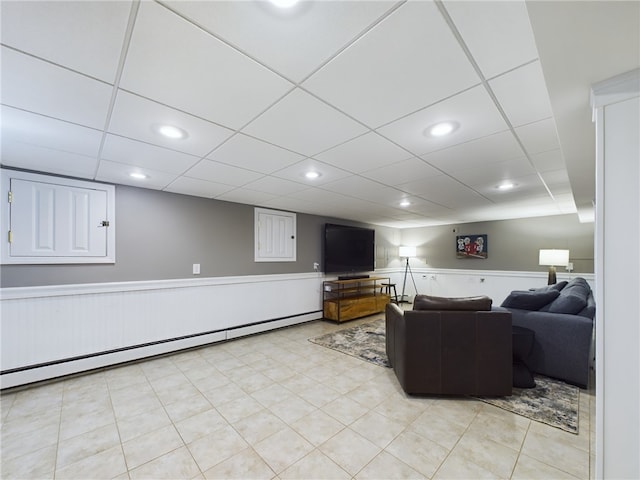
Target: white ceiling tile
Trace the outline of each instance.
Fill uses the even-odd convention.
[[[120,86],[125,89],[206,119],[235,129],[240,127],[265,109],[292,88],[292,84],[155,2],[141,2]]]
[[[342,110],[358,118],[371,127],[376,127],[424,107],[465,89],[479,82],[477,74],[433,2],[418,1],[405,3],[365,35],[303,83],[304,87],[328,100]]]
[[[2,165],[38,171],[83,178],[93,179],[98,163],[97,158],[78,154],[15,141],[3,139],[1,149]]]
[[[1,56],[2,72],[1,96],[2,104],[95,128],[104,129],[112,91],[112,87],[104,83],[19,53],[2,46]]]
[[[379,129],[379,133],[404,147],[415,154],[420,155],[438,150],[457,144],[506,130],[507,126],[495,105],[483,86],[478,86],[399,120]],[[426,128],[445,121],[453,121],[459,123],[459,128],[449,135],[442,137],[431,137],[424,134]]]
[[[311,186],[318,186],[352,175],[345,171],[312,159],[306,159],[302,161],[273,173],[272,176],[278,177]],[[314,171],[320,174],[319,178],[312,179],[307,179],[304,174],[310,171]]]
[[[445,7],[479,67],[486,78],[490,78],[503,72],[537,59],[538,55],[525,3],[523,0],[498,1],[452,1],[446,0]]]
[[[277,195],[270,194],[253,190],[249,190],[244,188],[238,188],[217,196],[216,199],[218,200],[255,205],[264,203],[277,197]]]
[[[307,188],[307,189],[289,194],[288,197],[302,200],[307,202],[311,202],[315,204],[327,206],[327,205],[334,206],[342,205],[348,207],[350,203],[355,200],[349,196],[338,193],[333,193],[327,196],[327,191],[316,187]]]
[[[179,177],[169,184],[164,190],[170,192],[201,197],[212,198],[231,190],[235,187],[218,183],[186,177]]]
[[[103,136],[101,131],[93,129],[8,107],[2,106],[0,110],[2,143],[15,142],[40,146],[48,148],[97,158],[100,145]]]
[[[426,178],[419,181],[409,182],[398,187],[403,190],[414,194],[432,202],[438,205],[454,209],[471,205],[479,205],[488,204],[489,202],[475,191],[444,175],[443,176]]]
[[[394,218],[398,218],[398,212],[404,212],[407,214],[432,214],[434,210],[441,212],[444,211],[449,211],[449,209],[444,208],[420,197],[403,193],[403,199],[409,202],[409,206],[402,206],[398,203],[392,205],[396,210],[394,214]]]
[[[495,163],[487,164],[483,166],[473,166],[448,172],[452,176],[461,182],[470,186],[483,185],[489,183],[496,187],[505,182],[510,181],[522,176],[535,174],[536,172],[529,162],[524,156],[519,158]]]
[[[262,176],[261,174],[247,170],[204,159],[186,172],[184,176],[235,186],[241,186],[256,180]]]
[[[383,219],[378,220],[377,223],[379,225],[390,228],[397,228],[401,229],[406,228],[416,228],[430,225],[421,217],[417,216],[416,215],[415,220],[411,218],[407,220]]]
[[[362,176],[372,179],[387,185],[397,185],[427,177],[441,175],[442,173],[426,163],[422,160],[414,157],[386,166],[372,170],[363,173]]]
[[[124,91],[120,90],[117,95],[108,130],[109,132],[198,156],[204,156],[232,135],[233,131],[215,124]],[[171,139],[158,134],[157,127],[162,125],[169,125],[180,128],[187,132],[187,137],[182,139]]]
[[[271,176],[266,176],[249,183],[244,186],[244,188],[271,194],[276,195],[286,195],[304,190],[310,187],[300,183]]]
[[[302,199],[285,196],[281,196],[261,203],[261,205],[269,208],[280,209],[278,210],[306,213],[312,213],[313,209],[317,209],[317,203],[302,200]]]
[[[548,186],[555,200],[558,196],[565,195],[571,195],[572,191],[571,186],[569,182]]]
[[[311,156],[365,133],[367,129],[350,118],[300,89],[296,89],[246,127],[243,131],[251,135],[300,153],[307,156]]]
[[[550,118],[518,127],[515,131],[527,151],[531,155],[552,150],[560,149],[555,122],[551,117]]]
[[[233,45],[294,81],[301,81],[336,52],[342,48],[395,4],[395,1],[324,2],[302,2],[286,10],[279,9],[269,2],[259,1],[228,2],[222,1],[208,2],[170,1],[166,4],[206,29],[215,33]]]
[[[452,209],[435,204],[432,202],[422,199],[418,197],[411,197],[417,199],[410,206],[405,208],[408,213],[412,213],[432,217],[444,215],[451,215]]]
[[[366,134],[344,143],[322,153],[314,156],[314,158],[354,173],[358,173],[369,170],[388,165],[407,158],[411,154],[374,132],[370,132]]]
[[[423,160],[447,173],[503,161],[524,156],[524,152],[509,129],[502,132],[491,135],[456,145],[421,156]]]
[[[550,189],[555,188],[561,188],[566,187],[570,185],[569,177],[565,168],[559,170],[549,171],[541,173],[542,178]]]
[[[538,175],[536,174],[524,175],[519,177],[511,178],[515,186],[512,190],[501,190],[496,188],[497,182],[490,181],[483,184],[479,183],[474,186],[474,189],[486,197],[497,203],[511,202],[515,198],[533,196],[543,196],[548,193]]]
[[[0,4],[2,15],[1,39],[4,44],[67,67],[110,83],[114,81],[122,49],[132,1],[88,1],[84,2],[70,1],[7,1]]]
[[[540,62],[536,61],[489,81],[490,86],[513,126],[516,127],[552,117],[552,110],[541,67]]]
[[[304,156],[267,143],[242,134],[237,134],[207,157],[208,158],[223,163],[259,172],[268,174],[286,167],[304,159]]]
[[[402,192],[362,177],[354,175],[323,185],[323,189],[368,201],[373,201],[378,203],[397,202],[402,198]]]
[[[537,217],[553,215],[557,215],[562,213],[555,202],[554,202],[547,196],[534,197],[524,198],[515,198],[509,203],[494,204],[481,208],[476,208],[468,210],[465,214],[467,221],[482,221],[532,217]]]
[[[404,211],[396,204],[383,204],[375,202],[370,202],[366,208],[361,208],[360,211],[362,213],[366,213],[374,215],[379,215],[384,217],[393,218],[397,218],[397,216],[404,215],[408,213]]]
[[[96,180],[151,189],[162,189],[168,185],[177,178],[177,175],[141,167],[101,160],[99,164]],[[130,173],[141,173],[147,175],[146,179],[140,180],[130,177]]]
[[[556,205],[562,214],[568,214],[577,213],[577,209],[575,204],[574,197],[572,193],[565,193],[563,194],[555,194],[554,197]]]
[[[535,167],[538,172],[554,171],[562,168],[566,170],[566,167],[561,150],[557,149],[537,154],[532,156],[532,161]]]
[[[201,159],[198,157],[194,156],[145,143],[113,135],[107,135],[105,141],[102,152],[101,158],[115,162],[122,163],[174,174],[182,174]]]

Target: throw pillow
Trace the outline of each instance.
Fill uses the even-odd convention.
[[[543,287],[533,288],[528,289],[531,291],[543,292],[545,291],[554,290],[561,291],[568,283],[568,281],[562,281],[555,284],[547,285]]]
[[[568,292],[561,295],[550,304],[548,306],[545,310],[552,313],[576,314],[585,308],[587,304],[586,296],[582,292],[576,291]]]
[[[547,306],[542,309],[542,310],[554,313],[576,314],[582,311],[587,305],[587,300],[591,290],[587,282],[582,277],[577,277],[570,282],[561,292],[559,297]]]
[[[501,306],[508,308],[513,308],[533,311],[538,310],[556,299],[560,294],[559,290],[552,289],[544,291],[513,291],[504,301]]]

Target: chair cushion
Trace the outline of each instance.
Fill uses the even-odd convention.
[[[536,311],[553,301],[560,295],[560,291],[553,289],[546,289],[548,290],[520,291],[512,291],[501,305],[502,307]]]
[[[414,299],[414,310],[428,310],[481,311],[491,311],[492,299],[487,296],[463,297],[441,297],[418,294]]]

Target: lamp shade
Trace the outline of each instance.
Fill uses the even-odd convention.
[[[402,257],[415,257],[416,255],[416,247],[414,246],[400,246],[399,249],[399,256]]]
[[[554,266],[567,266],[569,262],[569,250],[555,249],[540,249],[539,252],[539,265]]]

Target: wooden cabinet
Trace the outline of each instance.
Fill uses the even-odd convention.
[[[363,317],[384,311],[386,305],[390,300],[390,296],[383,290],[382,283],[389,283],[389,277],[370,277],[356,279],[323,281],[323,315],[325,319],[341,322]]]

